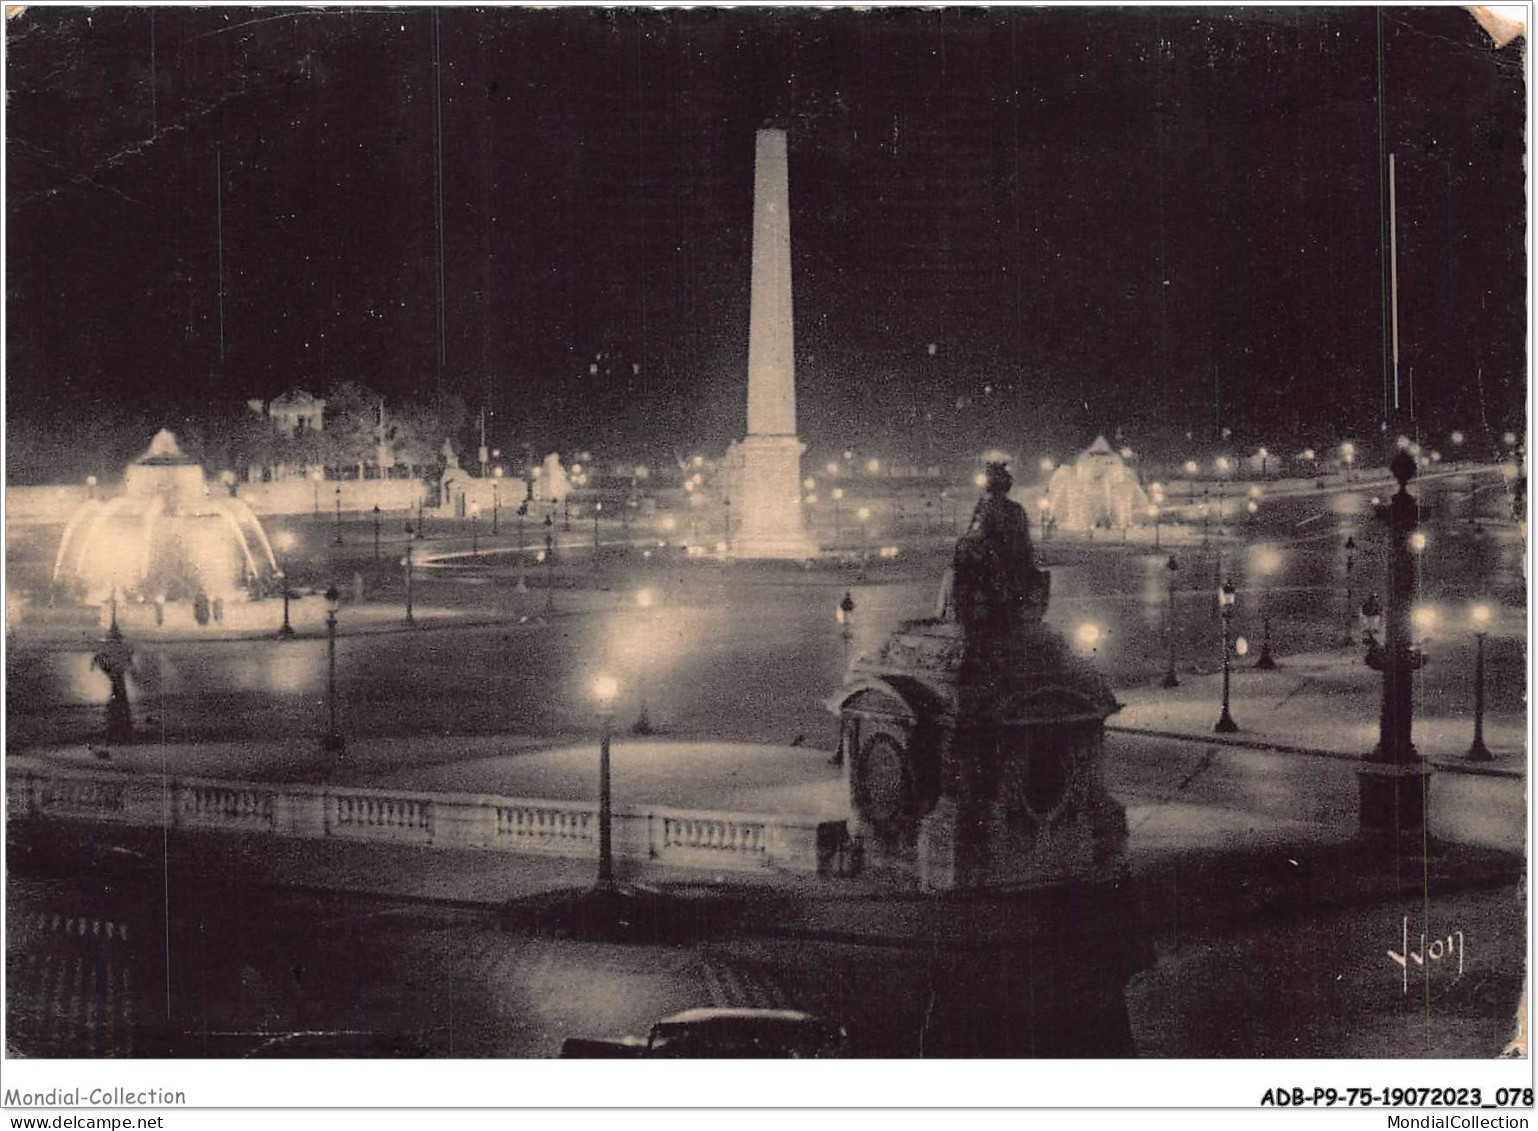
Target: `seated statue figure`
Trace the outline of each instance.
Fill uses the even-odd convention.
[[[1036,568],[1028,520],[1024,508],[1007,496],[1013,482],[1004,462],[987,466],[985,494],[976,506],[969,529],[957,542],[948,604],[967,635],[998,636],[1022,630],[1027,622],[1038,620],[1045,614],[1050,576]]]

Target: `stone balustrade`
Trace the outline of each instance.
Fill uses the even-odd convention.
[[[464,848],[587,859],[596,857],[598,840],[597,806],[593,803],[315,785],[293,785],[138,775],[120,771],[13,765],[7,775],[7,813],[11,819],[84,821],[327,839],[375,841],[427,847]],[[776,870],[812,873],[819,871],[817,819],[656,808],[618,808],[613,813],[612,840],[615,856],[714,870]]]

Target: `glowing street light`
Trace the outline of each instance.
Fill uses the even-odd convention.
[[[825,466],[826,473],[831,476],[837,476],[839,473],[839,464],[835,461],[829,461]]]
[[[1083,622],[1075,630],[1075,640],[1081,648],[1087,651],[1095,651],[1104,636],[1104,631],[1098,624],[1091,622]]]
[[[1218,601],[1223,629],[1222,634],[1223,651],[1222,658],[1222,705],[1220,717],[1214,728],[1217,733],[1233,733],[1239,730],[1230,713],[1230,643],[1231,623],[1237,596],[1235,588],[1231,581],[1225,581],[1218,592]]]
[[[1232,465],[1230,460],[1225,456],[1218,456],[1214,462],[1214,469],[1221,475],[1226,475],[1230,472]]]
[[[1177,578],[1180,567],[1173,553],[1166,563],[1168,601],[1166,609],[1166,631],[1168,650],[1168,663],[1162,686],[1166,688],[1173,688],[1179,686],[1176,670],[1175,615],[1175,598]]]
[[[1039,465],[1042,472],[1049,474],[1055,470],[1055,462],[1049,457],[1043,457],[1040,461]]]
[[[977,488],[981,489],[986,487],[987,479],[986,474],[980,471],[973,476],[973,483]]]
[[[1257,449],[1257,455],[1261,461],[1261,474],[1264,478],[1268,473],[1268,467],[1269,453],[1267,448],[1263,446]]]
[[[92,500],[96,500],[96,489],[98,481],[96,475],[87,475],[86,482],[88,489],[88,498]]]
[[[1281,552],[1272,546],[1257,546],[1253,553],[1253,564],[1262,581],[1262,618],[1263,630],[1261,652],[1254,666],[1260,670],[1274,670],[1277,666],[1271,653],[1271,635],[1270,590],[1271,578],[1282,564]]]
[[[1345,478],[1348,483],[1351,479],[1352,468],[1356,455],[1356,449],[1354,444],[1350,442],[1345,442],[1340,445],[1340,453],[1345,463],[1346,469]]]
[[[379,561],[380,553],[381,511],[380,505],[375,504],[372,509],[373,527],[373,557],[375,561]]]
[[[632,733],[639,735],[649,735],[653,733],[653,727],[649,717],[646,674],[646,667],[643,662],[638,675],[638,688],[640,700],[638,716],[632,727]],[[652,589],[643,587],[636,592],[635,601],[644,621],[645,634],[648,639],[656,637],[650,622],[651,616],[650,611],[655,603],[656,595]]]
[[[1493,756],[1484,743],[1483,724],[1485,700],[1485,663],[1484,659],[1485,639],[1492,617],[1492,611],[1489,605],[1477,602],[1470,608],[1470,621],[1476,636],[1475,698],[1474,703],[1474,735],[1472,744],[1465,756],[1468,761],[1484,762],[1493,760]]]
[[[494,467],[492,472],[493,506],[493,515],[491,532],[494,537],[499,531],[500,498],[499,494],[500,482],[504,474],[504,469],[499,465]]]
[[[881,468],[880,460],[873,458],[867,462],[867,470],[869,474],[874,475],[878,474]]]
[[[1410,535],[1409,542],[1410,547],[1415,553],[1420,553],[1424,552],[1428,544],[1428,540],[1426,534],[1422,531],[1417,530]]]
[[[1346,602],[1347,624],[1343,643],[1349,647],[1355,642],[1351,630],[1352,619],[1355,615],[1353,592],[1353,574],[1355,563],[1356,544],[1353,536],[1348,536],[1344,546],[1346,553]]]
[[[283,620],[277,634],[279,638],[292,638],[295,634],[290,621],[290,612],[291,590],[287,567],[290,553],[297,542],[293,533],[285,530],[276,535],[274,542],[280,554],[279,565],[279,576],[282,582],[283,612]]]
[[[1146,514],[1153,522],[1155,530],[1155,550],[1161,549],[1161,524],[1162,512],[1160,507],[1156,505],[1150,505],[1147,509]]]
[[[613,889],[612,830],[611,746],[615,702],[619,689],[618,681],[611,676],[601,675],[594,680],[592,690],[601,724],[601,736],[599,770],[599,854],[597,886],[600,891]]]
[[[1199,474],[1199,466],[1195,460],[1187,460],[1183,466],[1183,470],[1187,476],[1194,476]]]
[[[405,622],[408,627],[414,627],[415,623],[413,605],[413,526],[408,522],[404,528],[406,540],[405,554],[402,563],[404,569],[405,585],[404,597],[405,605]]]
[[[340,595],[333,583],[325,593],[327,616],[328,662],[328,730],[321,742],[321,750],[340,760],[345,755],[345,741],[339,731],[337,720],[336,653],[337,612],[340,604]]]

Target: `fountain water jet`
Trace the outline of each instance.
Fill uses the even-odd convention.
[[[279,573],[272,547],[260,523],[246,503],[221,491],[211,492],[203,469],[181,451],[173,434],[164,428],[155,436],[148,450],[126,468],[123,494],[104,501],[91,498],[67,522],[52,576],[54,590],[94,604],[104,601],[112,591],[140,599],[218,597],[229,600],[268,592]]]

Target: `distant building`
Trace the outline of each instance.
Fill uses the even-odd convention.
[[[274,429],[288,438],[298,438],[309,432],[324,432],[324,413],[326,400],[301,390],[294,390],[272,400],[266,407],[266,414],[272,422]],[[255,405],[260,402],[248,402]]]

